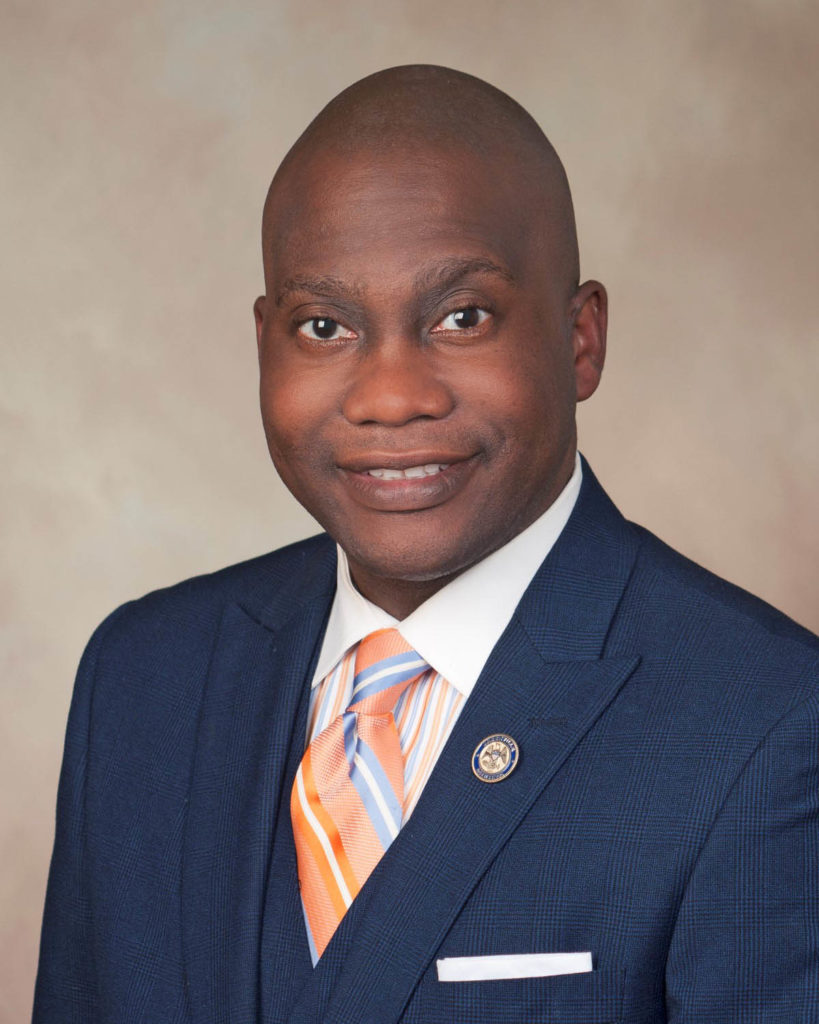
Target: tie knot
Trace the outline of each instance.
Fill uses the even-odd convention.
[[[431,667],[404,639],[396,629],[388,628],[379,630],[364,637],[359,644],[356,654],[353,690],[348,710],[366,714],[381,714],[392,712],[403,691]]]

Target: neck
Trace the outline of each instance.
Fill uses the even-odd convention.
[[[459,574],[457,572],[430,580],[417,581],[388,579],[371,575],[360,567],[350,564],[350,573],[353,584],[363,596],[399,621],[405,619],[423,603],[446,585]]]

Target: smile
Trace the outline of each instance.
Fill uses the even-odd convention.
[[[366,470],[367,474],[380,480],[412,479],[433,476],[448,468],[449,464],[441,463],[430,463],[428,464],[408,467],[404,469],[384,468],[373,468]]]
[[[434,452],[401,454],[372,453],[368,456],[345,458],[339,467],[344,485],[356,502],[375,511],[386,512],[420,512],[444,504],[459,494],[468,484],[479,462],[478,453]]]

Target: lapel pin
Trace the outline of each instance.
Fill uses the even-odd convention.
[[[483,782],[492,783],[499,781],[507,777],[514,769],[518,761],[519,749],[516,743],[510,736],[503,734],[493,734],[482,740],[475,749],[472,758],[472,769],[475,776]]]

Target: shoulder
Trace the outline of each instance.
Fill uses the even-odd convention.
[[[819,649],[819,638],[763,600],[709,571],[675,550],[644,528],[631,523],[630,527],[641,541],[636,569],[642,585],[650,590],[662,604],[667,604],[676,610],[685,609],[696,618],[715,618],[722,627],[730,625],[732,631],[745,635],[762,633],[804,647],[815,655]]]
[[[640,526],[628,524],[640,543],[631,576],[618,612],[616,634],[630,637],[648,657],[679,678],[684,691],[692,678],[707,677],[712,688],[741,689],[765,703],[772,702],[784,711],[804,699],[815,698],[819,661],[819,638],[767,603],[709,571],[679,553]]]
[[[334,585],[335,545],[325,533],[237,564],[184,580],[149,593],[117,608],[97,628],[86,650],[85,659],[96,662],[101,653],[128,658],[138,651],[152,650],[155,658],[173,651],[181,658],[206,654],[226,607],[239,602],[252,613],[273,606],[294,607],[309,596],[328,590]]]

